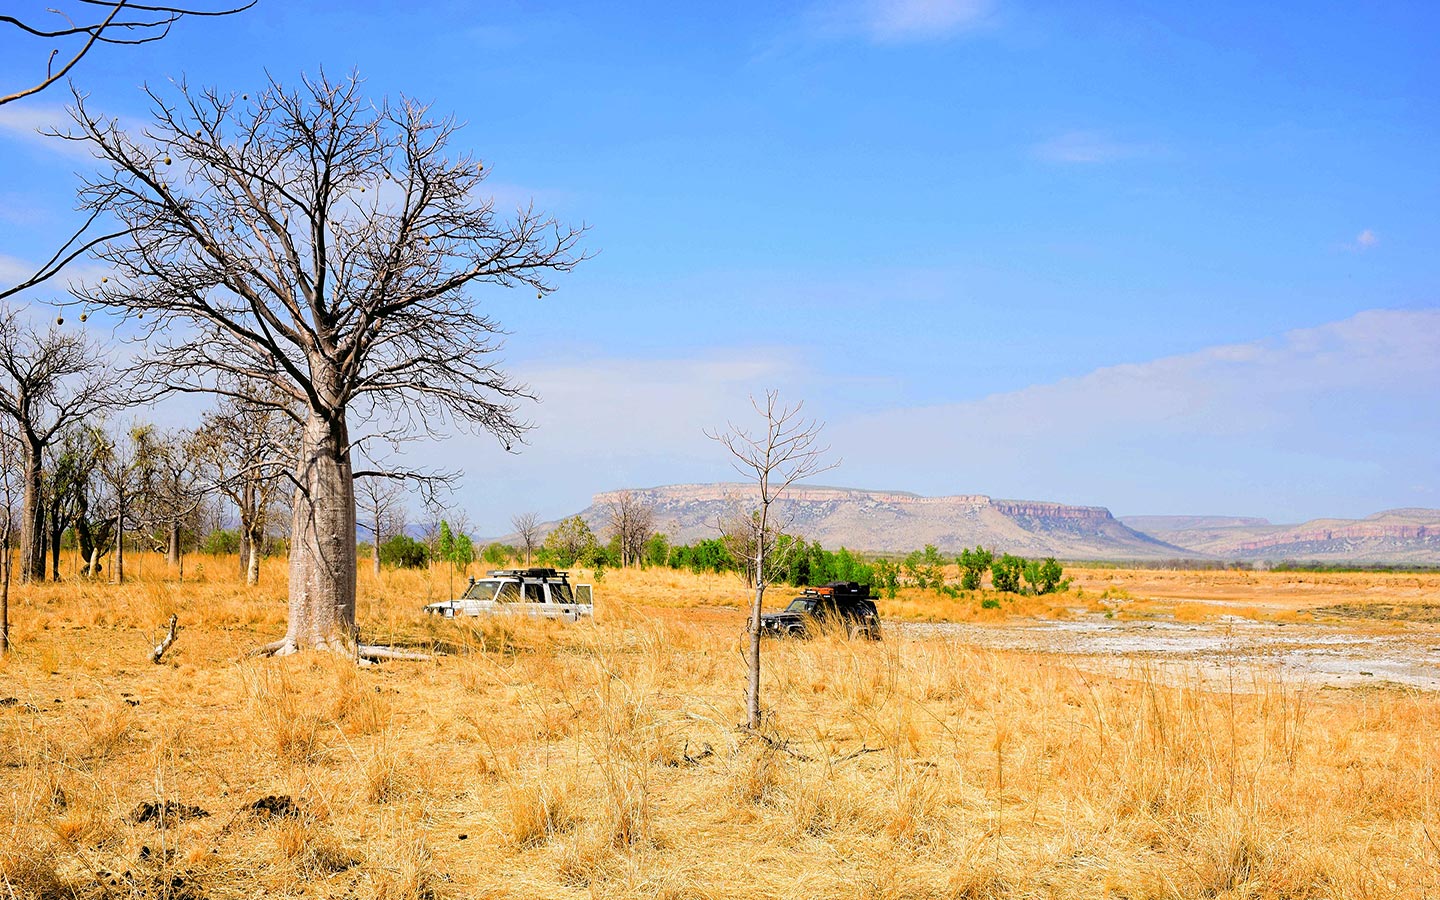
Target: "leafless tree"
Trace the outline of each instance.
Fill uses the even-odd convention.
[[[355,506],[352,450],[351,419],[382,423],[389,433],[412,434],[448,421],[492,433],[509,447],[523,435],[514,402],[526,395],[495,366],[497,323],[480,311],[465,289],[477,282],[550,291],[546,277],[577,265],[580,233],[524,209],[505,222],[481,198],[485,173],[474,157],[445,155],[458,125],[413,101],[373,104],[363,98],[358,77],[332,81],[323,75],[289,91],[274,82],[248,98],[180,87],[176,103],[152,91],[155,121],[142,138],[126,134],[114,121],[96,117],[78,97],[71,137],[110,165],[81,195],[85,205],[108,209],[128,230],[97,253],[120,277],[75,290],[80,301],[119,311],[148,325],[149,376],[174,390],[226,393],[228,378],[267,382],[304,412],[290,539],[289,628],[274,652],[313,648],[355,652]]]
[[[31,327],[17,310],[0,308],[0,413],[10,421],[23,453],[23,509],[20,522],[21,580],[45,580],[45,513],[43,499],[43,465],[46,449],[71,426],[94,417],[118,404],[117,377],[105,355],[82,335],[64,332],[57,325],[42,333]]]
[[[0,89],[0,107],[38,94],[70,75],[83,58],[98,45],[140,45],[162,40],[181,19],[226,17],[250,8],[256,0],[244,4],[204,5],[195,4],[139,3],[128,0],[28,0],[18,3],[11,1],[0,14],[0,29],[21,40],[28,39],[39,48],[37,62],[44,53],[44,74]],[[97,208],[61,248],[32,275],[15,285],[0,285],[1,300],[54,278],[72,261],[122,232],[96,233],[92,230],[104,213]]]
[[[286,395],[260,385],[233,385],[229,395],[223,397],[216,408],[206,413],[192,441],[192,451],[202,466],[203,478],[236,506],[239,518],[240,566],[248,584],[258,584],[269,512],[288,488],[288,473],[293,471],[299,440],[299,423]]]
[[[644,557],[645,545],[653,533],[654,510],[652,506],[629,489],[616,492],[606,506],[607,525],[610,536],[617,541],[621,555],[621,567],[627,567],[632,564],[639,565]]]
[[[127,525],[137,524],[142,509],[138,502],[155,491],[156,463],[160,452],[156,429],[153,425],[137,423],[118,430],[109,436],[101,451],[99,471],[113,502],[115,554],[111,575],[112,583],[123,584],[125,580],[124,556]]]
[[[753,588],[756,583],[755,560],[762,555],[757,553],[757,538],[761,537],[756,520],[757,511],[747,499],[736,497],[731,500],[731,508],[719,516],[716,524],[723,544],[730,555],[742,568],[747,588]],[[774,549],[778,530],[778,523],[770,522],[762,535],[766,544],[763,556],[768,562]],[[774,571],[775,566],[769,566],[770,571]]]
[[[527,567],[531,565],[534,551],[539,547],[541,538],[540,519],[536,512],[526,512],[512,516],[511,523],[525,556],[525,562]]]
[[[187,524],[193,524],[195,516],[206,495],[215,485],[206,482],[200,442],[195,432],[151,432],[146,471],[146,485],[140,500],[139,521],[149,530],[152,546],[165,554],[167,565],[183,580],[183,537]]]
[[[381,573],[380,548],[387,534],[392,535],[399,533],[394,524],[396,510],[403,510],[403,483],[394,480],[378,477],[357,479],[357,506],[366,513],[366,520],[360,525],[371,532],[373,543],[372,563],[374,573],[377,577]]]
[[[778,391],[766,391],[763,403],[752,397],[751,404],[764,421],[762,427],[747,429],[730,424],[727,432],[706,434],[722,444],[732,457],[732,467],[755,486],[749,518],[753,532],[754,597],[749,622],[747,703],[748,727],[758,729],[761,725],[760,687],[761,623],[763,597],[771,575],[766,565],[776,510],[772,508],[795,483],[835,467],[839,461],[827,463],[824,458],[829,449],[818,444],[822,423],[802,416],[803,403],[781,404]]]
[[[17,464],[21,458],[18,443],[8,429],[0,428],[0,502],[4,502],[0,514],[0,656],[6,655],[10,648],[9,598],[11,577],[12,541],[14,531]]]

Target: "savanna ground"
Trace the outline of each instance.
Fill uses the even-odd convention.
[[[1117,622],[1224,628],[1232,621],[1390,635],[1440,645],[1432,623],[1392,613],[1438,602],[1440,577],[1079,570],[1072,593],[981,609],[976,600],[907,592],[881,604],[886,640],[852,643],[837,637],[767,643],[764,735],[743,734],[742,585],[729,577],[612,570],[597,586],[596,622],[573,625],[522,620],[448,622],[419,615],[419,605],[449,593],[443,574],[361,571],[361,622],[368,639],[440,648],[435,660],[362,667],[321,654],[258,660],[245,653],[284,631],[284,566],[269,562],[258,589],[238,582],[234,560],[192,559],[183,585],[150,556],[126,587],[76,582],[13,589],[14,651],[0,667],[0,897],[959,897],[1428,897],[1440,894],[1439,694],[1391,683],[1330,689],[1242,660],[1224,684],[1178,662],[1143,655],[1099,668],[1066,651],[994,648],[906,620],[946,620],[981,635],[1027,623]],[[159,666],[147,652],[173,611],[185,629]]]

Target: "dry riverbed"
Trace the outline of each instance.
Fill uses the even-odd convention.
[[[976,646],[1071,656],[1080,668],[1113,674],[1136,666],[1157,665],[1171,675],[1197,674],[1207,682],[1246,687],[1257,675],[1270,674],[1289,682],[1338,687],[1387,683],[1425,690],[1440,690],[1440,629],[1415,627],[1381,633],[1366,633],[1342,625],[1256,621],[1228,615],[1204,623],[1115,619],[1096,613],[1078,613],[1074,619],[1016,619],[994,624],[951,623],[898,623],[893,629],[912,637],[946,636]]]

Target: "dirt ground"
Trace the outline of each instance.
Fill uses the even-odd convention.
[[[363,667],[325,653],[265,661],[246,654],[284,630],[283,570],[273,565],[254,589],[208,559],[185,583],[140,579],[124,588],[79,582],[21,589],[13,598],[16,649],[0,667],[0,898],[195,900],[271,896],[436,900],[467,897],[679,898],[1431,897],[1439,880],[1439,695],[1395,667],[1430,665],[1403,648],[1440,646],[1432,624],[1392,613],[1436,602],[1434,581],[1385,577],[1302,577],[1084,570],[1069,594],[982,606],[979,599],[908,591],[881,603],[888,639],[875,644],[834,637],[766,644],[764,730],[743,731],[742,584],[732,578],[660,571],[608,573],[597,585],[596,622],[442,621],[417,612],[445,583],[426,573],[362,574],[360,620],[370,639],[445,650],[431,661]],[[1284,661],[1330,650],[1374,673],[1331,684]],[[160,666],[146,653],[172,612],[184,629]],[[1308,611],[1351,604],[1385,618]]]
[[[1323,688],[1389,684],[1432,691],[1440,689],[1440,576],[1426,574],[1155,571],[1114,569],[1079,569],[1072,572],[1075,590],[1062,605],[1031,616],[1010,616],[990,622],[898,623],[900,630],[914,637],[941,636],[989,648],[1061,655],[1089,670],[1123,673],[1137,664],[1157,665],[1179,677],[1197,675],[1214,684],[1244,686],[1260,675]]]

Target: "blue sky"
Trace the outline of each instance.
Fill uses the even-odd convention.
[[[101,108],[138,121],[146,113],[135,86],[178,76],[239,91],[305,71],[359,69],[374,96],[412,94],[469,123],[462,140],[492,167],[490,186],[504,206],[527,199],[591,230],[586,245],[599,253],[542,302],[523,292],[481,291],[476,298],[509,328],[508,368],[543,398],[524,412],[538,426],[518,456],[468,434],[409,451],[467,472],[454,501],[488,534],[519,510],[566,514],[601,489],[728,477],[724,456],[701,430],[745,417],[747,393],[777,386],[827,423],[840,468],[825,480],[855,486],[1094,503],[1125,513],[1226,513],[1290,520],[1440,504],[1435,398],[1440,384],[1440,92],[1440,8],[1433,4],[1045,3],[1022,0],[861,0],[828,4],[510,4],[263,1],[231,22],[192,22],[159,45],[98,51],[75,76]],[[33,136],[34,127],[61,120],[64,94],[54,91],[0,112],[0,276],[42,255],[68,222],[77,160]],[[0,37],[0,79],[15,84],[44,63]]]

